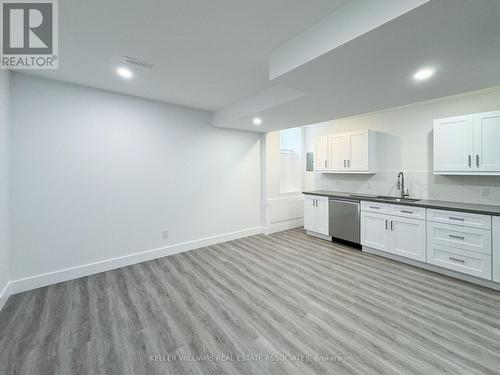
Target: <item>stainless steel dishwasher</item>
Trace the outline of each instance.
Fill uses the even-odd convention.
[[[329,198],[329,235],[337,239],[347,241],[359,245],[360,243],[360,202],[357,200],[353,200],[338,198]]]

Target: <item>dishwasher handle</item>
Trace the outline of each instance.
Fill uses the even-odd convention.
[[[339,202],[351,204],[356,205],[360,205],[360,202],[356,200],[337,198],[330,198],[330,202]]]

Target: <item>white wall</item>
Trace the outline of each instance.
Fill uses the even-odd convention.
[[[9,280],[9,111],[10,107],[9,102],[10,97],[9,92],[9,72],[5,70],[0,70],[0,310],[7,295],[6,287]]]
[[[12,232],[12,279],[19,279],[214,236],[248,230],[260,230],[261,221],[260,180],[260,134],[211,127],[211,113],[18,74],[12,76]],[[162,239],[162,230],[169,230],[169,239]]]
[[[377,148],[378,162],[376,175],[323,174],[316,172],[304,172],[304,190],[323,189],[327,190],[390,195],[398,194],[395,185],[397,174],[400,170],[405,172],[407,184],[412,197],[487,204],[500,204],[500,177],[462,176],[437,176],[433,175],[432,154],[432,137],[433,119],[463,114],[495,110],[500,109],[500,87],[494,88],[412,105],[314,125],[306,127],[305,152],[313,152],[313,140],[316,136],[368,128],[377,131]]]

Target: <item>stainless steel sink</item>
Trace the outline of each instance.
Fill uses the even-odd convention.
[[[392,201],[399,202],[416,202],[420,200],[420,199],[402,198],[395,197],[389,196],[378,196],[375,198],[379,199]]]

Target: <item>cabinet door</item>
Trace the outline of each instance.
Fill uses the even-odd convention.
[[[317,137],[314,142],[314,170],[327,170],[328,148],[328,136],[323,136],[321,137]]]
[[[492,250],[492,279],[496,282],[500,282],[500,217],[493,217],[492,222],[492,239],[493,243]]]
[[[500,172],[500,149],[499,145],[500,135],[500,111],[493,111],[495,112],[480,113],[475,115],[474,122],[474,168],[479,171],[486,172]]]
[[[328,137],[329,149],[329,169],[334,170],[343,170],[347,168],[347,158],[348,160],[347,151],[347,138],[346,134],[335,134]]]
[[[468,115],[436,120],[434,122],[434,172],[473,172],[473,153],[474,139],[473,141],[474,132],[473,115]]]
[[[329,197],[316,197],[317,202],[315,217],[316,226],[314,231],[321,234],[329,235]]]
[[[304,198],[304,229],[310,231],[314,231],[315,229],[315,198],[317,197],[309,195],[305,195]]]
[[[390,220],[390,216],[368,212],[362,212],[361,221],[361,241],[363,246],[388,252],[390,244],[390,234],[388,225]]]
[[[422,220],[397,217],[392,217],[390,223],[391,243],[389,252],[408,258],[409,258],[424,262],[426,261],[426,222]]]
[[[353,132],[347,134],[348,160],[348,169],[351,170],[369,171],[369,148],[368,131],[357,131]]]

